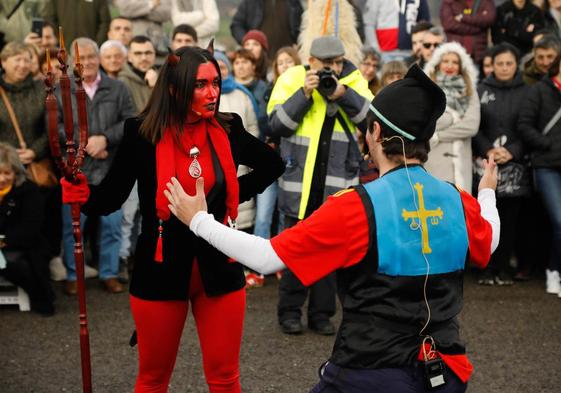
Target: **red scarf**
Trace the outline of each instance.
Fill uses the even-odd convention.
[[[188,144],[194,140],[200,141],[204,146],[201,150],[201,154],[207,154],[204,160],[200,155],[198,159],[202,167],[202,177],[205,177],[205,195],[212,188],[214,181],[214,175],[212,167],[211,148],[206,143],[207,133],[217,155],[224,175],[226,186],[226,211],[224,222],[226,223],[229,217],[233,220],[237,219],[239,199],[239,186],[237,178],[237,173],[233,159],[227,134],[214,118],[204,119],[193,124],[186,125],[180,138],[187,153],[192,146]],[[156,147],[156,161],[157,181],[156,204],[157,214],[160,221],[158,239],[155,256],[155,262],[163,262],[162,242],[163,230],[162,222],[170,218],[169,202],[165,196],[166,185],[172,177],[177,177],[187,193],[193,195],[195,188],[195,179],[189,176],[177,175],[181,171],[186,171],[193,159],[184,154],[177,144],[173,134],[175,129],[167,128],[164,132]],[[211,174],[207,185],[205,174]]]

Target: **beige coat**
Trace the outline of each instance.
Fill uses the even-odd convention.
[[[253,135],[257,137],[259,133],[256,116],[250,98],[240,90],[236,89],[227,94],[222,94],[220,98],[220,106],[219,110],[222,112],[232,112],[238,114],[241,118],[245,129]],[[252,197],[252,199],[241,204],[239,207],[237,223],[239,229],[247,229],[254,225],[256,211],[255,210],[255,201]],[[240,164],[238,171],[238,177],[249,172],[249,168]]]
[[[171,19],[174,26],[185,24],[191,25],[196,30],[198,37],[198,45],[201,47],[206,47],[211,38],[215,37],[219,29],[219,20],[220,22],[219,12],[216,4],[216,0],[171,0]]]
[[[480,105],[479,98],[475,90],[469,102],[469,106],[464,116],[460,118],[453,110],[448,108],[437,122],[436,127],[436,131],[430,142],[431,146],[431,150],[429,154],[429,159],[425,165],[427,171],[440,179],[451,182],[459,186],[470,194],[472,190],[472,155],[471,140],[478,132],[480,120]]]

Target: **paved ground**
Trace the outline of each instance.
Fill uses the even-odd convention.
[[[465,308],[462,316],[464,337],[470,357],[476,369],[468,391],[478,393],[556,393],[561,391],[561,299],[545,294],[542,282],[537,280],[507,288],[477,286],[473,277],[468,276],[465,288]],[[30,393],[81,392],[81,380],[78,333],[77,300],[59,294],[57,304],[58,312],[54,317],[44,318],[6,306],[0,307],[0,393]],[[285,393],[307,392],[317,380],[317,368],[330,354],[333,337],[320,337],[307,331],[303,336],[291,337],[281,334],[276,326],[275,308],[277,284],[275,278],[268,278],[266,287],[249,292],[241,365],[243,392],[254,393],[272,392]],[[95,280],[88,280],[87,287],[94,393],[132,392],[136,368],[136,350],[126,345],[133,325],[129,311],[127,294],[109,295],[102,291]],[[191,318],[187,324],[169,393],[206,392],[195,331]],[[61,288],[57,283],[58,294]]]

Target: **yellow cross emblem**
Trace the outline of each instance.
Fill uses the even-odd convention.
[[[431,217],[431,225],[438,225],[439,221],[443,218],[443,210],[439,207],[435,210],[426,210],[425,207],[423,191],[423,185],[417,182],[414,186],[417,192],[419,207],[419,211],[407,211],[406,209],[402,209],[402,216],[406,222],[411,219],[410,229],[417,230],[420,225],[422,236],[422,254],[429,254],[433,252],[429,245],[428,226],[427,219]],[[415,220],[417,219],[421,222],[419,223]]]

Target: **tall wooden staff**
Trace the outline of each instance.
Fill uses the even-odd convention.
[[[49,51],[46,51],[48,68],[47,76],[45,81],[47,93],[46,102],[48,121],[49,142],[53,158],[67,181],[77,183],[77,177],[84,160],[88,134],[85,91],[82,84],[82,78],[83,66],[80,62],[79,52],[77,42],[75,46],[75,65],[74,70],[79,132],[80,130],[78,148],[75,148],[74,135],[74,127],[71,98],[70,81],[67,72],[68,67],[62,27],[59,26],[60,48],[57,56],[62,74],[59,80],[62,100],[64,128],[66,139],[66,160],[62,155],[59,139],[57,102],[54,94],[55,82],[51,67]],[[79,306],[81,365],[82,371],[83,393],[92,393],[89,336],[87,317],[84,272],[84,256],[81,238],[80,219],[80,204],[72,202],[71,207],[73,234],[75,243],[74,251],[77,279]]]

